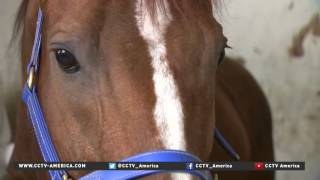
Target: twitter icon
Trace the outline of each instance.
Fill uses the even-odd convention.
[[[114,170],[112,169],[116,169],[116,163],[109,163],[109,169]]]

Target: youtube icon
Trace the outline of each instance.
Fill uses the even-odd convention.
[[[264,169],[264,163],[260,162],[255,162],[254,167],[255,165],[255,169],[260,170],[260,169]]]

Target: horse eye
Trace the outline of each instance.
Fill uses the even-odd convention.
[[[224,48],[219,57],[218,65],[220,65],[223,61],[225,57],[225,50]]]
[[[78,71],[80,67],[79,63],[78,62],[74,56],[73,54],[68,51],[64,49],[56,49],[55,52],[55,57],[58,62],[61,69],[68,73],[73,73]]]

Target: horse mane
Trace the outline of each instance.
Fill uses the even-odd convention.
[[[174,9],[176,9],[181,14],[185,16],[185,15],[189,14],[193,11],[195,11],[195,7],[200,7],[198,6],[206,7],[206,10],[213,11],[214,6],[216,11],[217,9],[218,11],[220,2],[219,0],[169,0],[170,3],[172,3]],[[22,0],[22,3],[21,3],[17,12],[14,24],[12,36],[11,41],[11,43],[17,40],[17,37],[21,37],[19,35],[24,25],[24,19],[26,15],[28,6],[29,0]],[[165,9],[166,8],[165,4],[165,0],[144,0],[147,4],[147,9],[149,13],[150,13],[152,17],[155,17],[157,10],[156,12],[156,7],[160,8],[161,12],[166,12]]]
[[[24,25],[24,19],[26,15],[27,11],[27,5],[28,7],[29,0],[23,0],[18,9],[14,23],[13,27],[13,31],[11,39],[11,44],[18,39],[16,38],[20,36],[19,35]]]

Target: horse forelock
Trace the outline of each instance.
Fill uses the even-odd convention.
[[[171,0],[167,2],[169,2],[172,4],[172,8],[176,9],[179,12],[183,15],[185,15],[192,11],[193,11],[193,6],[190,6],[190,3],[195,3],[199,5],[202,5],[206,7],[214,13],[212,14],[216,14],[219,12],[220,6],[220,0],[196,0],[198,1],[190,0]],[[24,25],[24,19],[26,15],[27,11],[27,7],[29,3],[30,0],[22,0],[22,1],[16,14],[11,41],[11,43],[17,40],[18,35],[23,27]],[[164,5],[166,0],[145,0],[146,4],[146,9],[151,15],[154,21],[157,13],[158,12],[163,13],[167,12],[165,9],[169,7]],[[158,11],[154,8],[158,7],[160,11]]]
[[[159,13],[163,14],[167,17],[168,8],[170,8],[173,10],[178,11],[181,16],[187,20],[187,16],[192,16],[196,9],[197,8],[201,8],[202,11],[204,9],[213,13],[213,15],[219,13],[220,1],[218,0],[196,0],[198,1],[190,0],[168,0],[170,1],[164,0],[143,0],[145,3],[145,9],[150,15],[151,16],[154,23],[157,23],[157,14]],[[166,5],[167,3],[171,5],[170,6]]]

